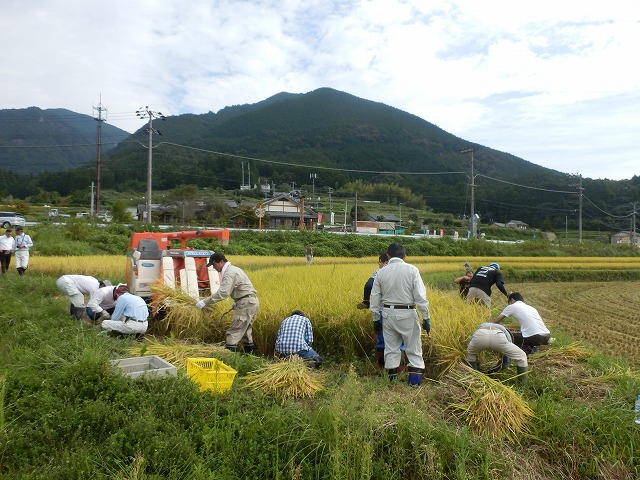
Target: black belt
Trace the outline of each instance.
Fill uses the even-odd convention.
[[[415,305],[391,305],[383,304],[384,309],[385,308],[394,309],[415,309]]]
[[[147,319],[143,320],[139,320],[131,317],[126,317],[125,315],[125,319],[124,321],[125,323],[129,321],[141,322],[147,322]]]

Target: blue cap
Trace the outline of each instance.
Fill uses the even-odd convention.
[[[494,268],[496,269],[500,269],[500,265],[497,263],[493,262],[492,264],[491,262],[489,266]]]

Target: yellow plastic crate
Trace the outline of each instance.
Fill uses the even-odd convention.
[[[237,373],[234,369],[226,365],[222,362],[214,358],[187,358],[186,370],[187,374],[191,380],[198,384],[201,391],[209,390],[218,393],[225,393],[231,388],[234,378]]]

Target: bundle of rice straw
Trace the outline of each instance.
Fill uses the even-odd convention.
[[[180,288],[174,289],[166,285],[158,283],[152,286],[152,306],[160,320],[154,323],[153,332],[162,335],[171,334],[178,338],[203,338],[213,335],[221,335],[224,331],[224,327],[218,325],[219,322],[211,321],[212,317],[217,320],[221,317],[224,310],[220,304],[212,304],[201,310],[195,307],[196,300],[184,292]]]
[[[128,353],[132,355],[156,355],[162,358],[178,368],[185,369],[187,358],[211,357],[224,358],[232,353],[221,345],[215,345],[199,343],[195,344],[173,338],[162,340],[147,336],[142,345],[129,348]]]
[[[452,403],[452,408],[465,414],[466,421],[476,433],[485,434],[492,438],[505,438],[512,441],[517,441],[519,436],[526,433],[529,420],[534,416],[534,412],[520,395],[511,388],[463,364],[459,365],[449,371],[449,378],[463,388],[464,392],[458,402]]]
[[[277,362],[255,371],[245,376],[245,386],[259,389],[264,393],[268,395],[272,395],[279,399],[296,398],[309,398],[314,397],[317,392],[323,389],[322,378],[320,374],[314,370],[311,370],[300,357],[294,355],[288,359]]]

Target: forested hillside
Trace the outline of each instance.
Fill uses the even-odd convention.
[[[0,169],[22,175],[38,174],[47,171],[63,171],[76,168],[83,165],[96,162],[97,154],[97,122],[93,117],[76,113],[65,109],[42,109],[34,107],[23,109],[8,109],[0,110]],[[103,122],[101,136],[102,152],[106,153],[129,135],[127,132]]]
[[[570,220],[575,225],[581,190],[585,209],[592,208],[585,214],[585,229],[620,230],[620,222],[612,222],[604,212],[626,218],[634,201],[640,197],[640,177],[622,181],[582,179],[582,191],[579,178],[533,164],[509,154],[467,142],[420,118],[397,109],[324,87],[306,94],[281,93],[256,104],[235,106],[201,115],[186,114],[153,123],[162,134],[153,136],[153,188],[167,191],[182,185],[194,185],[206,189],[237,190],[244,179],[247,186],[267,183],[280,192],[296,188],[315,192],[325,197],[329,191],[350,198],[361,192],[351,191],[356,180],[366,183],[393,183],[410,189],[435,211],[467,217],[470,213],[471,155],[460,150],[473,148],[476,210],[484,223],[501,222],[517,219],[537,227],[549,223],[560,229]],[[146,187],[148,156],[148,134],[143,128],[104,156],[101,175],[103,188],[144,193]],[[22,182],[20,191],[11,194],[24,195],[44,189],[66,195],[75,190],[84,189],[97,177],[94,164],[71,171],[46,173]],[[389,201],[385,198],[362,198],[369,201]]]

